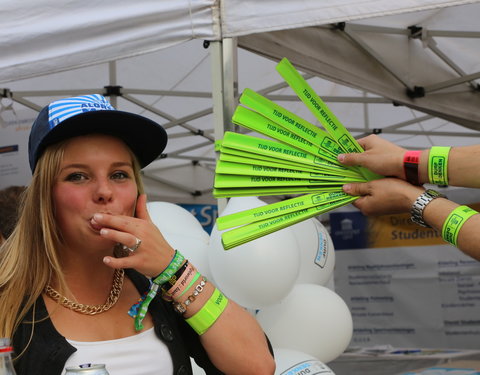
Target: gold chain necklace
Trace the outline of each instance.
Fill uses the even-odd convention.
[[[124,278],[124,269],[115,269],[112,287],[106,302],[102,305],[91,305],[81,304],[73,301],[64,296],[61,295],[49,285],[46,286],[44,290],[47,296],[63,306],[76,312],[88,315],[95,315],[107,311],[116,304],[120,295],[122,289]]]

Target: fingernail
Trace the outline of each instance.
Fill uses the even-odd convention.
[[[99,213],[95,213],[93,216],[94,219],[97,220],[101,220],[103,219],[103,215]]]
[[[340,154],[338,155],[337,156],[337,160],[341,162],[343,162],[345,158],[345,154]]]
[[[100,232],[101,235],[107,235],[109,231],[106,229],[101,229]]]
[[[351,189],[351,184],[347,184],[343,185],[343,191],[348,193]]]
[[[104,257],[103,260],[104,263],[107,264],[111,262],[111,259],[108,257]]]

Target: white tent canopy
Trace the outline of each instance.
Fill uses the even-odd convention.
[[[0,31],[0,95],[15,102],[16,108],[37,110],[55,97],[96,92],[108,95],[119,108],[142,113],[162,123],[167,129],[170,139],[166,159],[146,169],[147,183],[162,185],[162,199],[174,200],[207,196],[211,186],[215,161],[213,143],[229,125],[237,94],[245,87],[250,87],[293,109],[300,115],[308,116],[274,70],[275,60],[285,56],[303,71],[328,80],[310,78],[313,86],[348,128],[356,134],[373,131],[396,135],[417,134],[430,137],[428,142],[433,142],[432,136],[478,136],[471,129],[480,129],[478,80],[480,68],[479,24],[480,6],[479,1],[415,0],[395,2],[389,0],[273,1],[235,0],[177,0],[173,1],[139,0],[134,3],[123,0],[107,0],[100,2],[71,0],[62,2],[62,7],[51,0],[27,0],[15,2],[0,0],[0,12],[5,15]],[[238,50],[238,72],[236,40],[241,48],[269,57],[272,61]],[[427,147],[422,138],[408,146]],[[392,103],[404,106],[395,108],[395,114],[387,113],[385,106],[393,109]],[[380,105],[373,113],[365,110],[365,105]],[[202,40],[212,41],[209,50],[201,47]]]
[[[480,31],[477,26],[478,4],[468,6],[447,8],[440,10],[386,17],[355,23],[344,23],[250,35],[239,38],[239,45],[255,52],[279,60],[285,55],[298,67],[319,76],[368,91],[389,99],[394,102],[476,129],[480,129],[480,112],[475,109],[480,107],[479,87],[477,81],[480,76],[480,63],[478,59],[472,58],[479,46]]]
[[[470,3],[475,1],[445,0],[413,0],[398,2],[387,0],[372,0],[368,1],[348,0],[323,1],[309,0],[296,1],[214,0],[176,0],[172,1],[140,0],[134,2],[123,0],[85,1],[71,0],[63,1],[61,6],[54,0],[35,0],[13,1],[0,0],[0,11],[3,16],[0,37],[0,83],[114,60],[154,51],[193,39],[217,40],[278,30],[293,29],[417,11]]]

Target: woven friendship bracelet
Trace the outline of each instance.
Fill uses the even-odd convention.
[[[215,322],[223,312],[227,305],[228,301],[227,297],[222,294],[216,287],[210,298],[200,310],[191,317],[186,319],[186,322],[196,331],[198,335],[204,334]]]
[[[472,216],[478,213],[478,212],[465,205],[462,205],[453,210],[448,216],[442,227],[442,237],[445,241],[450,243],[455,246],[457,246],[458,234],[461,228],[468,219]]]
[[[175,254],[170,263],[158,276],[153,279],[153,283],[158,284],[156,285],[161,285],[165,283],[170,280],[175,273],[179,270],[185,258],[184,257],[178,250],[175,250]]]
[[[406,151],[404,155],[404,168],[406,179],[410,184],[419,185],[419,174],[418,172],[420,159],[421,151]]]
[[[448,178],[447,174],[448,170],[448,157],[451,147],[445,147],[435,146],[430,149],[429,155],[428,168],[429,183],[439,185],[445,186],[448,185]]]
[[[183,255],[177,250],[175,250],[175,254],[166,269],[159,274],[151,283],[150,288],[145,298],[141,303],[138,309],[138,311],[134,322],[136,331],[143,329],[143,320],[147,314],[149,305],[156,295],[161,285],[168,281],[180,268],[184,259]]]
[[[165,283],[161,285],[160,285],[162,290],[166,292],[167,291],[172,287],[181,279],[184,274],[184,273],[189,266],[189,262],[190,261],[186,260],[176,273]]]
[[[140,305],[134,322],[135,324],[135,330],[138,331],[142,330],[144,327],[142,323],[148,311],[148,308],[150,303],[155,297],[157,293],[159,288],[159,284],[152,283],[148,292],[148,293],[145,298]]]

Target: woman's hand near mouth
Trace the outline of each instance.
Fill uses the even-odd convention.
[[[103,237],[122,244],[133,249],[137,243],[137,239],[141,241],[141,245],[127,257],[117,258],[107,255],[104,259],[104,263],[113,268],[133,268],[148,277],[153,277],[157,275],[167,267],[174,255],[174,250],[168,243],[150,218],[146,204],[146,195],[142,194],[138,198],[136,206],[136,217],[124,215],[115,215],[103,213],[96,213],[91,220],[92,227],[96,228],[100,228],[99,233]]]

